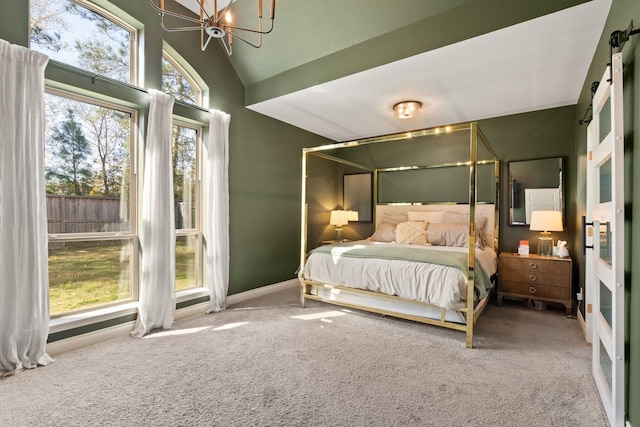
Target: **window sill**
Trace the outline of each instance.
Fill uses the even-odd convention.
[[[138,301],[133,301],[125,303],[83,312],[65,315],[51,319],[49,323],[49,335],[55,334],[73,329],[81,328],[100,323],[112,321],[115,319],[138,314]],[[202,288],[193,288],[176,292],[176,304],[183,304],[189,301],[209,296],[209,290]]]

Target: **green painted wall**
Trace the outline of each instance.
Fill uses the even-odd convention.
[[[210,108],[219,109],[231,114],[229,174],[230,188],[230,273],[229,295],[296,277],[299,257],[301,158],[301,147],[327,144],[326,139],[253,112],[244,107],[244,88],[226,55],[216,43],[212,43],[204,53],[199,49],[199,33],[167,33],[160,29],[158,15],[146,1],[116,0],[109,2],[98,0],[98,4],[117,7],[144,25],[141,34],[144,62],[140,64],[145,83],[144,88],[159,88],[161,80],[161,59],[163,38],[190,63],[210,88]],[[0,5],[12,12],[0,14],[0,37],[15,44],[27,45],[29,8],[26,0],[17,1],[0,0]],[[98,79],[94,84],[91,79],[49,66],[46,72],[47,77],[69,82],[88,90],[111,90]],[[133,103],[149,102],[135,90],[118,89],[118,95]]]
[[[576,111],[574,106],[563,107],[479,121],[479,126],[494,149],[501,162],[500,199],[500,233],[499,246],[501,251],[516,251],[519,240],[529,240],[533,243],[540,233],[530,231],[527,226],[509,225],[509,201],[508,163],[512,161],[556,157],[564,157],[564,175],[566,179],[564,184],[565,230],[561,232],[554,232],[553,237],[568,241],[570,254],[573,256],[579,249],[576,243],[576,228],[572,219],[576,216],[575,153],[575,121]]]
[[[640,251],[640,208],[640,156],[640,75],[640,35],[634,35],[624,48],[623,55],[625,66],[624,71],[625,175],[625,255],[626,351],[627,382],[626,411],[631,424],[635,426],[640,425],[640,407],[634,402],[640,402],[640,261],[637,255]],[[591,98],[591,83],[600,80],[609,60],[609,38],[612,32],[618,30],[626,30],[633,20],[636,29],[640,20],[640,3],[636,0],[614,0],[613,4],[582,90],[578,104],[576,121],[585,117]],[[586,174],[586,126],[578,126],[577,133],[576,155],[578,160],[577,177],[578,191],[576,225],[578,227],[580,216],[585,214]],[[584,257],[579,253],[577,259],[580,266],[579,274],[580,283],[584,283]]]

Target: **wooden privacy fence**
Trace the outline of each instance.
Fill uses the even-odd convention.
[[[63,195],[47,195],[48,234],[84,233],[114,231],[121,231],[123,222],[128,222],[120,216],[121,199],[117,197],[67,196]],[[125,216],[128,217],[128,211]]]
[[[98,197],[88,196],[54,195],[48,194],[47,202],[48,234],[113,232],[129,230],[128,206],[118,197]],[[185,202],[176,202],[175,209],[175,218],[176,228],[190,228],[194,226],[193,220],[195,213],[194,203]]]

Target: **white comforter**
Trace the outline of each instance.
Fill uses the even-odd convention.
[[[331,254],[313,253],[307,259],[303,273],[305,279],[331,284],[374,291],[399,296],[405,299],[423,302],[448,309],[457,310],[465,306],[467,274],[453,267],[435,264],[397,260],[341,257],[340,254],[349,246],[336,245]],[[484,249],[476,249],[476,263],[480,263],[489,276],[494,275],[497,269],[496,252],[486,246]],[[469,248],[409,245],[414,248],[423,248],[427,250],[441,250],[467,252]],[[358,245],[399,245],[394,243],[385,243],[363,240],[351,243]]]

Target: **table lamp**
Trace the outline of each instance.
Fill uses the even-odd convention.
[[[336,241],[342,241],[342,226],[348,224],[349,221],[358,221],[358,211],[335,210],[331,211],[330,220],[330,225],[336,226]]]
[[[562,218],[562,211],[556,211],[544,210],[542,211],[535,211],[531,212],[530,230],[535,231],[540,231],[538,254],[544,256],[551,256],[553,251],[553,240],[551,237],[551,231],[563,231]]]

